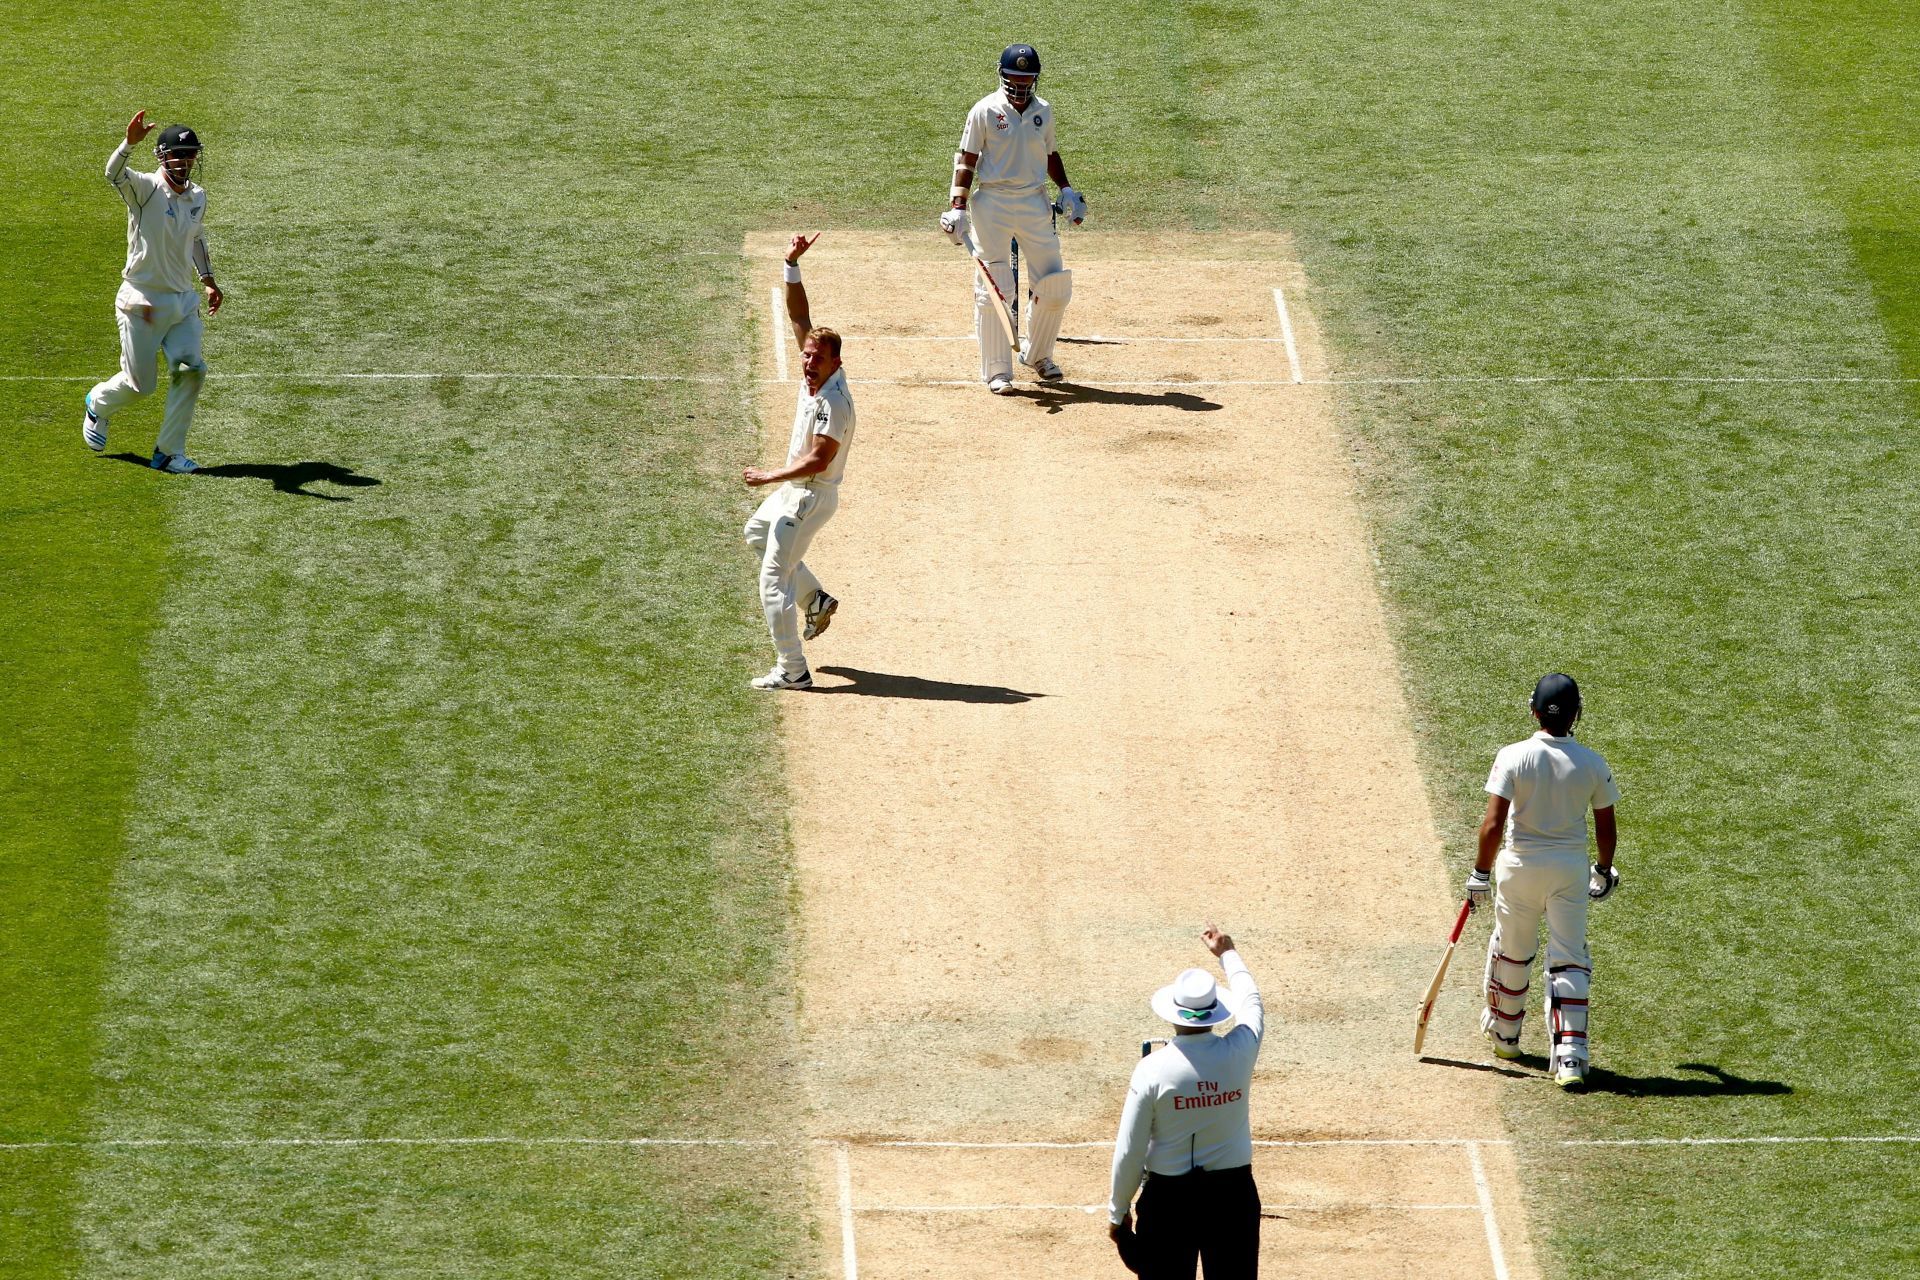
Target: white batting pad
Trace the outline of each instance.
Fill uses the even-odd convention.
[[[1531,954],[1524,959],[1511,958],[1502,952],[1500,934],[1497,928],[1490,939],[1485,979],[1487,1009],[1482,1018],[1482,1026],[1507,1044],[1517,1046],[1525,1014],[1525,999],[1530,983]]]
[[[1585,1063],[1589,1061],[1588,1028],[1590,972],[1587,968],[1575,965],[1554,966],[1549,972],[1548,997],[1548,1015],[1554,1066],[1567,1059]]]
[[[1065,309],[1072,296],[1072,271],[1061,270],[1039,278],[1033,282],[1032,294],[1034,299],[1026,344],[1026,358],[1030,364],[1050,358],[1061,327]]]

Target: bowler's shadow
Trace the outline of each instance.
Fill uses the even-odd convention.
[[[1047,695],[1023,692],[1006,687],[948,682],[917,677],[870,672],[852,668],[823,666],[818,668],[821,673],[843,677],[852,683],[844,685],[816,686],[814,692],[994,705],[1018,705]]]
[[[347,502],[353,500],[346,496],[312,491],[305,486],[321,483],[347,488],[372,487],[382,483],[378,478],[357,474],[352,468],[325,461],[305,461],[294,463],[241,463],[204,466],[190,474],[197,476],[262,479],[270,482],[276,492],[294,494],[331,502]],[[148,466],[148,459],[128,452],[108,455],[115,460]]]
[[[1018,385],[1009,394],[1034,400],[1050,414],[1062,412],[1070,404],[1102,404],[1138,407],[1167,407],[1193,412],[1215,411],[1224,407],[1218,403],[1188,392],[1172,391],[1160,393],[1146,393],[1111,389],[1064,381],[1034,385]]]

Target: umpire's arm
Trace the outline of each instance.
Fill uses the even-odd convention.
[[[1147,1153],[1152,1131],[1153,1113],[1152,1087],[1142,1066],[1136,1066],[1124,1107],[1115,1144],[1108,1211],[1111,1235],[1117,1238],[1127,1230],[1131,1204],[1145,1177]]]

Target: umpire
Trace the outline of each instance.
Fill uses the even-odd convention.
[[[1248,1098],[1253,1070],[1263,1036],[1263,1007],[1258,987],[1230,937],[1209,924],[1200,937],[1227,975],[1229,988],[1222,990],[1207,971],[1189,968],[1151,998],[1154,1012],[1177,1029],[1168,1044],[1142,1059],[1134,1069],[1116,1140],[1109,1207],[1110,1233],[1126,1266],[1145,1280],[1193,1280],[1197,1264],[1204,1263],[1206,1280],[1251,1280],[1258,1274],[1260,1201],[1251,1170],[1252,1150]],[[1139,1193],[1136,1229],[1128,1219],[1136,1189]],[[1211,1029],[1232,1019],[1239,1025],[1222,1036]]]

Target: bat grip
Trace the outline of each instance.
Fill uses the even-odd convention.
[[[1472,908],[1471,898],[1463,901],[1449,938],[1449,944],[1457,943],[1463,932]]]

